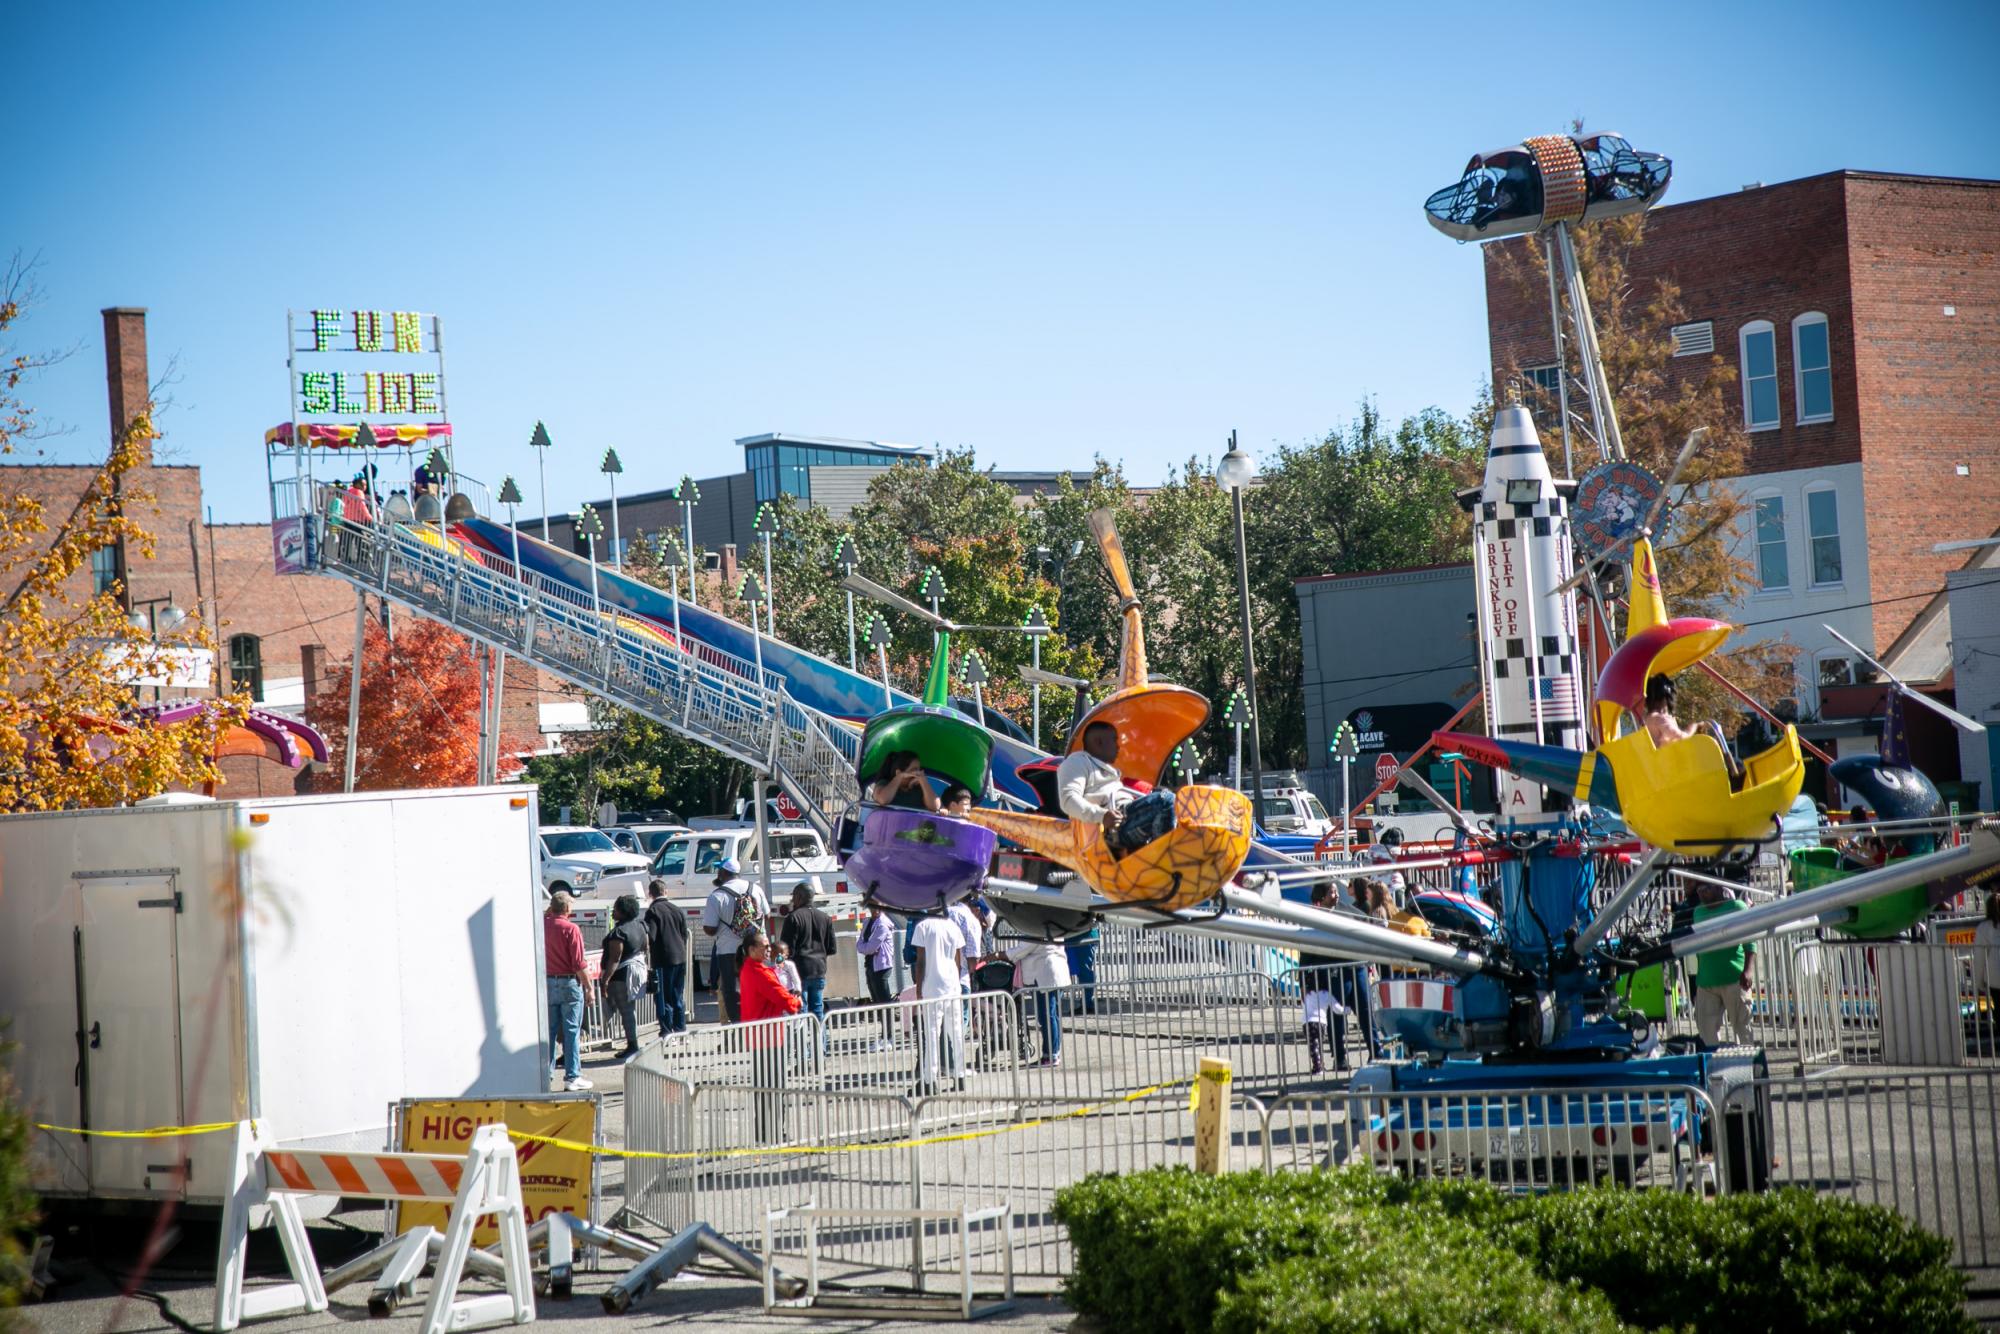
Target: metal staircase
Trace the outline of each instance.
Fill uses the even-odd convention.
[[[767,670],[759,683],[753,663],[700,644],[677,647],[641,630],[626,617],[596,610],[588,592],[516,567],[506,557],[482,550],[471,560],[451,552],[440,531],[389,524],[367,525],[309,516],[305,563],[310,571],[336,577],[459,631],[739,760],[778,783],[828,843],[860,794],[854,774],[860,738],[854,730],[806,708],[786,694],[782,678]]]

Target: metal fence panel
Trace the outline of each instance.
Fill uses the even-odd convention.
[[[1723,1109],[1725,1117],[1742,1108],[1750,1097],[1767,1097],[1770,1105],[1770,1184],[1798,1185],[1813,1191],[1887,1207],[1952,1241],[1958,1263],[1968,1268],[2000,1268],[2000,1122],[2000,1070],[1981,1070],[1815,1075],[1772,1078],[1732,1092]]]

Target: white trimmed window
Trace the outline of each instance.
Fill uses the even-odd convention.
[[[1840,584],[1843,580],[1843,565],[1840,541],[1837,494],[1830,487],[1808,490],[1805,497],[1807,513],[1811,578],[1813,587],[1826,587]]]
[[[1845,655],[1827,654],[1818,659],[1817,684],[1819,689],[1851,685],[1855,684],[1856,679],[1853,660]]]
[[[1775,330],[1771,322],[1759,320],[1744,325],[1739,334],[1739,350],[1743,392],[1745,428],[1751,431],[1774,429],[1780,425],[1779,393],[1775,357]]]
[[[1785,506],[1783,496],[1767,495],[1756,498],[1753,503],[1757,574],[1760,588],[1765,591],[1782,591],[1790,588],[1785,518]]]
[[[93,550],[90,559],[93,596],[103,595],[117,584],[117,548],[113,545],[104,545]]]
[[[1834,414],[1831,381],[1830,348],[1827,318],[1819,312],[1808,312],[1795,318],[1792,323],[1792,333],[1797,421],[1803,424],[1830,421]]]

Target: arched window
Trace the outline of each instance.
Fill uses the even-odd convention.
[[[231,690],[246,690],[254,702],[263,702],[264,696],[260,637],[250,634],[236,634],[229,639]]]
[[[1791,324],[1794,361],[1796,416],[1800,424],[1832,421],[1834,413],[1831,380],[1830,347],[1827,317],[1820,312],[1807,312],[1796,317]]]
[[[1740,370],[1742,378],[1745,428],[1751,431],[1774,429],[1780,425],[1779,395],[1775,354],[1775,330],[1771,321],[1759,320],[1744,324],[1739,333]]]

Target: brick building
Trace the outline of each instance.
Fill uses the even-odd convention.
[[[208,686],[161,686],[164,698],[215,692],[241,683],[264,708],[301,717],[306,697],[351,653],[356,598],[350,585],[320,576],[274,574],[271,530],[267,523],[206,523],[199,467],[155,463],[149,455],[128,476],[131,488],[154,495],[157,507],[138,516],[155,541],[150,560],[120,543],[103,551],[75,576],[72,592],[82,597],[122,580],[126,607],[157,618],[172,609],[203,618],[218,648]],[[123,432],[150,395],[143,309],[125,307],[103,311],[111,434]],[[0,484],[41,501],[51,531],[71,513],[100,465],[0,465]],[[541,705],[553,696],[530,667],[510,661],[503,726],[508,737],[538,737]],[[297,775],[275,763],[235,756],[222,762],[229,795],[267,795],[293,791]]]
[[[1931,553],[1932,543],[2000,531],[2000,182],[1841,171],[1654,209],[1630,266],[1635,285],[1663,277],[1678,284],[1689,321],[1674,330],[1674,361],[1691,373],[1713,354],[1736,367],[1749,454],[1740,486],[1749,505],[1738,551],[1751,562],[1757,585],[1732,613],[1751,633],[1786,637],[1801,649],[1797,707],[1814,732],[1848,751],[1872,749],[1880,693],[1847,690],[1867,672],[1821,625],[1827,622],[1908,678],[1950,687],[1949,622],[1943,596],[1946,576],[1969,562]],[[1546,292],[1519,290],[1501,273],[1495,246],[1486,255],[1489,337],[1496,385],[1512,372],[1551,385],[1554,357]]]

